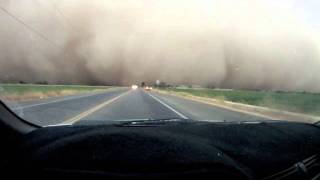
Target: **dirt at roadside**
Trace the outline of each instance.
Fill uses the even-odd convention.
[[[301,122],[314,123],[320,121],[320,117],[318,116],[307,115],[298,113],[291,112],[264,107],[245,104],[238,103],[227,101],[223,99],[217,98],[211,98],[195,96],[187,93],[173,92],[172,91],[154,90],[155,91],[159,93],[167,94],[176,96],[190,100],[191,100],[223,108],[234,111],[248,114],[256,116],[274,120],[281,120],[292,121]]]

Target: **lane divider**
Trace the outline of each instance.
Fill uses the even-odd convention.
[[[111,103],[127,94],[133,91],[130,90],[128,91],[123,93],[115,97],[100,104],[88,110],[83,112],[72,118],[66,120],[62,123],[58,124],[61,125],[69,125],[81,120],[82,119],[95,112],[99,110],[105,106]]]
[[[148,95],[163,105],[178,115],[183,119],[190,119],[184,115],[167,104],[162,101],[158,98],[154,96],[149,93],[147,93]]]

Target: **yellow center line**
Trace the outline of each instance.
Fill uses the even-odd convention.
[[[68,124],[72,124],[76,122],[93,113],[99,110],[105,106],[113,102],[121,97],[122,97],[132,91],[130,90],[117,96],[98,105],[93,107],[88,110],[83,112],[72,118],[66,120],[62,123],[60,124],[63,125]]]

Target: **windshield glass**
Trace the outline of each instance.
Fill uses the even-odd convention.
[[[140,0],[136,1],[124,0],[88,0],[13,1],[7,0],[0,3],[0,21],[2,25],[0,29],[0,99],[16,114],[26,120],[42,126],[91,122],[100,122],[109,123],[125,121],[168,119],[183,119],[202,120],[215,122],[226,121],[230,122],[280,120],[297,121],[311,123],[320,120],[320,38],[319,34],[320,22],[319,2],[314,0],[307,1],[299,0],[189,0],[183,1],[162,0]]]

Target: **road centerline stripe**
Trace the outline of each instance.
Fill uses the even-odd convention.
[[[128,91],[123,93],[122,93],[119,95],[102,103],[95,106],[77,115],[72,118],[68,119],[61,123],[59,124],[61,125],[65,125],[72,124],[78,121],[79,121],[85,117],[92,114],[93,113],[99,110],[105,106],[111,103],[127,94],[131,92],[131,90]]]
[[[190,119],[184,115],[167,104],[162,101],[158,98],[154,96],[149,93],[147,93],[148,95],[160,103],[166,107],[170,110],[177,114],[178,115],[182,118],[185,119]]]

